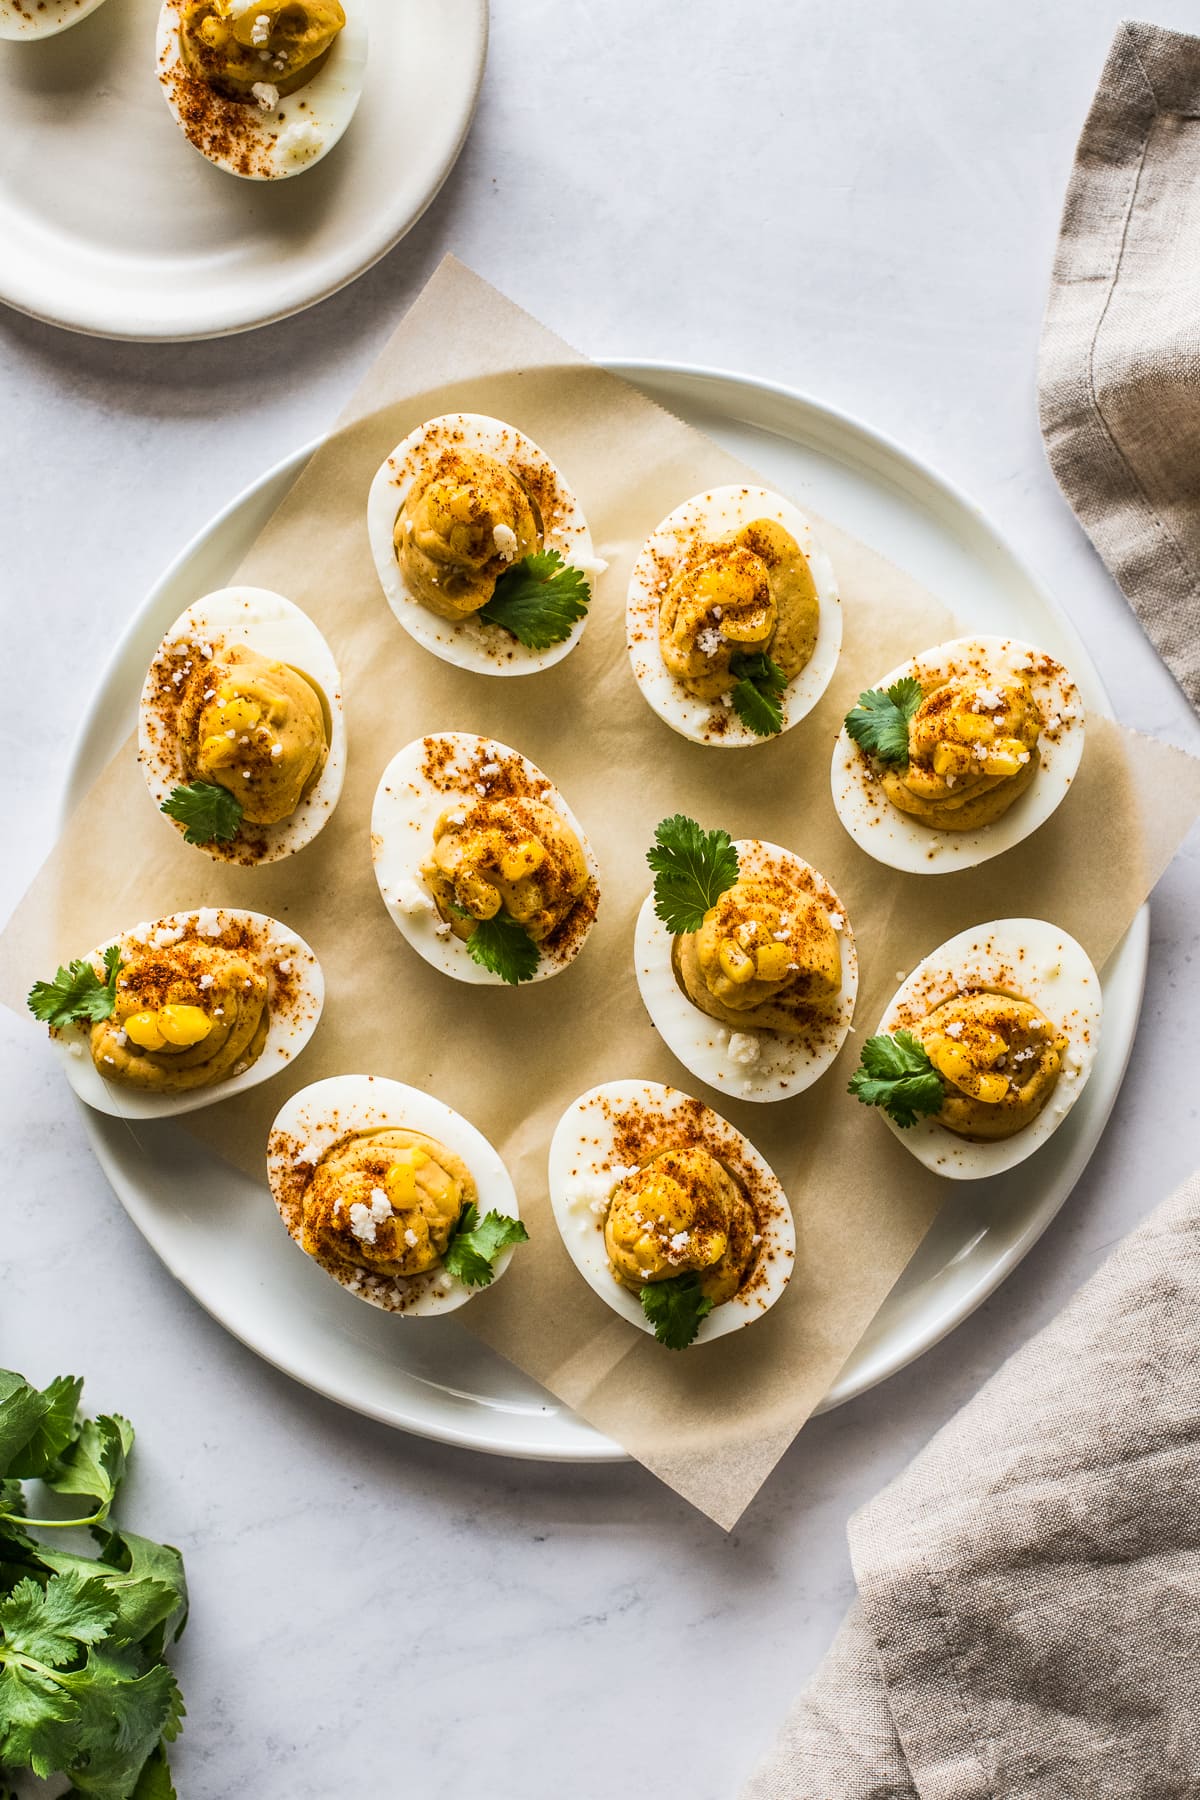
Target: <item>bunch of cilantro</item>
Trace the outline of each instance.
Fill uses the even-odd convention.
[[[177,1736],[184,1710],[175,1678],[163,1659],[165,1645],[179,1637],[186,1619],[187,1593],[180,1552],[106,1523],[135,1435],[128,1421],[118,1416],[79,1418],[80,1380],[61,1376],[41,1392],[12,1371],[0,1370],[0,1796],[6,1792],[6,1779],[28,1770],[40,1777],[63,1773],[70,1778],[69,1800],[176,1800],[164,1746]],[[88,1507],[81,1518],[32,1518],[24,1485],[27,1480]],[[57,1548],[43,1533],[87,1526],[99,1549],[94,1556]]]

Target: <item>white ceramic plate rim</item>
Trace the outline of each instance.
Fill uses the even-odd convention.
[[[1139,911],[1121,945],[1135,961],[1136,1004],[1131,1004],[1127,1023],[1109,1019],[1110,1039],[1123,1038],[1123,1055],[1105,1071],[1098,1070],[1090,1085],[1093,1103],[1099,1107],[1095,1136],[1080,1142],[1064,1173],[1061,1186],[946,1316],[933,1318],[926,1330],[903,1340],[890,1355],[862,1365],[856,1348],[816,1411],[832,1410],[906,1367],[978,1308],[1023,1259],[1058,1214],[1094,1152],[1117,1097],[1133,1045],[1148,961],[1149,905]],[[1062,637],[1071,645],[1072,667],[1088,674],[1111,714],[1111,706],[1090,657],[1076,631],[980,509],[954,485],[892,439],[844,410],[786,385],[716,367],[598,356],[595,361],[636,385],[640,377],[697,382],[708,391],[731,389],[778,400],[862,441],[887,460],[904,464],[921,483],[937,489],[955,511],[969,515],[1002,549],[1011,569],[1054,617]],[[470,1428],[395,1408],[380,1408],[321,1379],[315,1370],[291,1367],[270,1348],[224,1318],[215,1306],[199,1300],[217,1321],[271,1365],[339,1404],[416,1435],[494,1454],[537,1460],[573,1462],[625,1461],[626,1451],[596,1432],[573,1448],[555,1448],[517,1426],[503,1443],[483,1442]],[[159,596],[256,493],[288,474],[298,473],[318,445],[315,441],[281,460],[234,499],[189,542],[158,579],[123,632],[101,674],[95,696],[80,725],[69,757],[60,826],[86,788],[95,762],[87,755],[90,736],[103,732],[104,699]],[[84,1128],[105,1175],[129,1215],[173,1275],[187,1288],[186,1276],[165,1248],[157,1244],[140,1190],[103,1137],[101,1123],[80,1104]]]

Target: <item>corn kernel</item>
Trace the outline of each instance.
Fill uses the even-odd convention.
[[[385,1188],[388,1197],[394,1207],[412,1206],[416,1199],[416,1173],[411,1163],[396,1162],[388,1169],[385,1179]]]
[[[210,1034],[213,1022],[201,1007],[187,1004],[168,1004],[159,1011],[157,1019],[158,1028],[165,1042],[177,1048],[188,1048],[200,1042]]]
[[[752,919],[741,923],[736,927],[733,935],[735,940],[741,948],[751,951],[755,941],[759,935],[759,927],[757,921]]]
[[[786,975],[791,958],[788,945],[774,942],[758,947],[755,953],[755,966],[757,974],[760,979],[771,981],[780,981]]]
[[[723,939],[718,952],[718,959],[721,969],[730,980],[738,984],[742,984],[752,979],[755,973],[755,963],[733,939]]]
[[[210,768],[226,766],[236,760],[240,754],[236,741],[222,734],[204,740],[200,753],[200,759],[205,767]]]
[[[534,873],[546,861],[546,852],[542,844],[535,840],[527,840],[501,854],[500,873],[504,880],[514,882]]]
[[[968,710],[958,710],[953,715],[954,727],[960,737],[969,740],[982,740],[994,736],[994,727],[991,720],[985,716]]]
[[[165,1042],[155,1012],[143,1011],[132,1015],[124,1021],[124,1029],[129,1039],[140,1048],[149,1051],[161,1050]]]
[[[245,733],[255,728],[261,720],[261,709],[253,702],[242,696],[237,696],[221,703],[221,714],[226,727]]]

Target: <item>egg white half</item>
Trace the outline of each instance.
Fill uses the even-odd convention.
[[[371,826],[375,874],[389,915],[410,946],[435,968],[457,980],[482,985],[505,985],[500,977],[473,961],[463,940],[456,937],[442,921],[419,871],[433,849],[435,824],[442,813],[455,805],[458,794],[467,806],[486,796],[489,763],[499,768],[512,758],[531,784],[546,786],[535,796],[554,808],[577,836],[591,877],[593,909],[599,898],[599,864],[581,825],[555,786],[532,762],[505,745],[473,734],[449,732],[416,739],[395,756],[384,771],[374,801]],[[586,932],[557,956],[543,949],[533,982],[561,973],[584,946]],[[424,767],[431,753],[439,756],[439,778],[449,785],[437,786]]]
[[[659,643],[658,626],[660,604],[671,579],[690,559],[698,545],[725,539],[758,519],[773,519],[792,535],[808,561],[820,603],[818,634],[813,656],[781,696],[784,733],[811,712],[832,679],[842,644],[842,610],[834,570],[807,517],[780,495],[762,488],[725,486],[689,498],[662,521],[642,546],[630,579],[626,612],[626,639],[633,672],[641,692],[654,712],[679,734],[697,743],[735,749],[770,741],[757,735],[720,701],[701,700],[691,696],[666,668]]]
[[[189,142],[207,160],[228,173],[253,181],[286,180],[316,165],[344,135],[357,108],[364,84],[368,49],[367,0],[342,0],[347,22],[330,47],[327,60],[308,82],[267,110],[257,103],[223,99],[187,70],[181,51],[180,24],[183,0],[165,0],[158,21],[156,50],[158,75],[166,103]],[[264,64],[264,84],[272,83],[270,61]]]
[[[369,540],[381,586],[398,621],[415,641],[443,660],[470,671],[499,676],[520,676],[547,669],[566,657],[584,632],[588,617],[578,620],[567,639],[539,652],[523,645],[501,627],[471,617],[458,622],[438,617],[409,590],[396,557],[393,536],[396,518],[416,479],[449,447],[488,456],[519,474],[524,467],[538,474],[540,486],[552,484],[556,502],[548,516],[543,515],[544,549],[557,551],[565,562],[593,578],[608,565],[595,556],[590,532],[581,505],[555,465],[535,443],[511,425],[484,415],[462,413],[439,416],[422,424],[393,449],[377,472],[369,492],[367,514]]]
[[[299,1090],[282,1108],[271,1127],[267,1153],[269,1184],[282,1220],[299,1248],[302,1228],[302,1194],[309,1172],[324,1153],[351,1134],[389,1129],[410,1129],[437,1140],[463,1159],[477,1187],[479,1219],[493,1211],[515,1219],[520,1217],[514,1185],[499,1154],[473,1125],[434,1096],[391,1079],[366,1075],[342,1075],[325,1079]],[[333,1264],[316,1265],[358,1297],[383,1310],[405,1316],[436,1316],[456,1310],[483,1289],[471,1288],[440,1267],[409,1278],[352,1273]],[[504,1275],[516,1248],[511,1246],[495,1260],[493,1283]]]
[[[634,1118],[645,1141],[644,1157],[669,1148],[702,1148],[727,1165],[752,1200],[761,1236],[756,1266],[764,1277],[751,1294],[744,1292],[715,1307],[701,1322],[693,1347],[753,1323],[780,1298],[786,1287],[795,1261],[795,1231],[789,1204],[777,1176],[746,1137],[709,1107],[674,1088],[650,1081],[627,1080],[602,1084],[581,1095],[560,1117],[549,1151],[549,1187],[555,1221],[571,1260],[592,1289],[621,1317],[651,1336],[655,1335],[636,1294],[614,1280],[604,1243],[604,1221],[611,1192],[633,1166],[619,1161],[623,1119]]]
[[[1020,674],[1030,685],[1041,715],[1040,764],[1029,787],[997,821],[978,830],[948,831],[928,827],[894,808],[876,777],[872,760],[843,727],[834,746],[831,775],[834,805],[844,827],[859,846],[878,862],[908,873],[941,873],[977,865],[1016,845],[1045,822],[1062,802],[1077,772],[1084,748],[1085,716],[1081,696],[1063,665],[1035,647],[1007,637],[959,638],[917,654],[872,684],[884,691],[903,677],[915,677],[926,691],[957,675],[996,680]]]
[[[208,660],[207,654],[238,643],[300,671],[318,684],[328,705],[329,750],[322,773],[291,816],[273,825],[248,824],[232,843],[198,846],[217,860],[254,865],[272,862],[299,851],[318,834],[331,816],[341,794],[346,765],[346,739],[340,674],[325,639],[307,615],[281,595],[249,586],[219,590],[192,604],[173,624],[156,653],[147,676],[139,706],[138,757],[152,797],[159,808],[175,786],[188,781],[171,717],[158,700],[164,673],[177,665],[183,648]]]
[[[89,1028],[81,1022],[51,1033],[51,1040],[61,1059],[70,1085],[78,1097],[94,1110],[131,1121],[170,1117],[199,1110],[268,1081],[305,1048],[321,1016],[325,992],[322,971],[311,947],[290,927],[263,914],[235,908],[200,908],[137,924],[131,930],[103,942],[88,957],[101,972],[103,951],[116,942],[133,951],[162,932],[165,941],[195,940],[208,946],[237,948],[241,930],[250,928],[261,965],[268,978],[269,1030],[261,1055],[242,1072],[210,1085],[175,1094],[157,1094],[101,1078],[88,1049]]]
[[[0,40],[20,41],[46,38],[59,34],[86,18],[103,4],[103,0],[19,0],[0,0]]]
[[[1069,1040],[1058,1079],[1044,1108],[1026,1128],[1004,1140],[973,1144],[926,1117],[904,1130],[879,1109],[880,1116],[908,1150],[933,1172],[954,1179],[977,1179],[1000,1173],[1026,1160],[1060,1127],[1090,1076],[1100,1039],[1102,1000],[1100,979],[1085,951],[1071,935],[1042,919],[1012,918],[992,921],[960,933],[927,956],[897,990],[876,1028],[880,1034],[914,1027],[937,1006],[963,991],[989,989],[1013,994],[1037,1006]]]
[[[738,840],[735,844],[742,874],[760,873],[781,860],[795,868],[799,887],[821,902],[838,934],[842,960],[842,987],[828,1026],[808,1038],[790,1038],[779,1032],[748,1027],[745,1033],[705,1014],[693,1004],[677,982],[672,965],[672,934],[655,913],[653,890],[640,909],[635,936],[635,958],[638,987],[647,1010],[664,1043],[689,1071],[707,1084],[740,1100],[767,1103],[795,1095],[813,1084],[836,1057],[849,1031],[857,995],[858,970],[855,940],[844,908],[824,876],[789,850],[757,840]]]

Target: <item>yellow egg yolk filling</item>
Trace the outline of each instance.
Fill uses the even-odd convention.
[[[184,64],[190,73],[227,95],[244,100],[257,100],[252,91],[256,85],[272,88],[282,97],[305,85],[323,64],[336,37],[346,25],[346,14],[338,0],[262,0],[247,7],[238,0],[187,0],[180,15],[180,43]]]
[[[611,1197],[604,1225],[605,1245],[616,1281],[637,1292],[645,1285],[694,1272],[701,1291],[717,1305],[729,1300],[740,1290],[755,1261],[756,1220],[745,1195],[723,1164],[703,1148],[664,1149],[618,1183]]]
[[[719,897],[696,932],[675,938],[672,955],[677,978],[691,1001],[703,1012],[745,1029],[799,1030],[804,1012],[828,1012],[838,1004],[843,979],[840,944],[824,906],[778,874],[742,877]]]
[[[463,1159],[431,1136],[400,1128],[350,1135],[320,1158],[303,1201],[302,1248],[319,1259],[367,1272],[407,1279],[438,1267],[465,1207],[478,1204],[477,1188]]]
[[[291,816],[322,774],[327,759],[329,744],[325,702],[316,683],[297,669],[236,644],[198,671],[185,690],[178,714],[179,739],[188,778],[213,783],[233,793],[242,806],[245,820],[253,824],[277,824]]]
[[[104,1078],[150,1091],[181,1092],[212,1084],[247,1069],[262,1053],[269,1027],[268,980],[256,957],[217,944],[187,940],[159,948],[124,945],[113,1014],[90,1027],[90,1050],[95,1067]]]
[[[498,580],[511,566],[542,546],[543,526],[537,503],[523,481],[504,464],[485,454],[456,449],[442,453],[425,476],[415,482],[397,516],[394,528],[394,549],[409,591],[425,606],[443,618],[460,621],[483,607],[492,597]]]
[[[546,802],[521,797],[481,802],[466,811],[448,809],[435,825],[433,852],[420,871],[443,917],[458,937],[466,940],[479,922],[494,918],[503,909],[537,943],[543,942],[564,923],[588,887],[590,876],[579,840],[565,819]]]
[[[1030,784],[1038,766],[1041,719],[1031,688],[1020,676],[990,682],[972,677],[946,681],[925,694],[909,725],[909,761],[905,768],[885,769],[880,779],[889,800],[901,811],[939,829],[972,829],[998,819]]]
[[[934,1120],[961,1137],[985,1140],[1005,1139],[1029,1125],[1047,1104],[1060,1074],[1069,1039],[1031,1002],[1006,993],[985,991],[958,995],[939,1006],[912,1028],[944,1083],[947,1097]]]
[[[696,699],[715,700],[732,692],[739,679],[734,658],[764,653],[777,663],[790,683],[812,659],[819,627],[819,602],[809,563],[793,537],[776,522],[758,519],[725,541],[701,546],[674,575],[660,604],[658,625],[660,649],[667,669]]]

